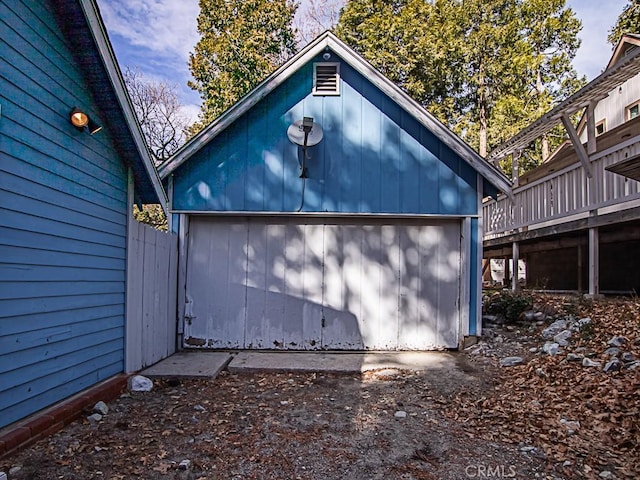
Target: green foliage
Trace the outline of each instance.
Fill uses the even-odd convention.
[[[345,6],[336,29],[337,34],[392,80],[483,155],[516,133],[584,83],[584,79],[579,79],[571,64],[580,43],[577,35],[581,25],[570,8],[565,8],[565,0],[435,0],[429,3],[422,0],[397,0],[390,2],[375,0],[349,0]]]
[[[189,86],[199,92],[203,100],[203,109],[200,120],[200,128],[210,122],[250,91],[295,51],[295,33],[292,27],[292,22],[297,6],[290,0],[200,0],[200,13],[198,19],[198,28],[201,38],[190,55],[189,66],[194,79]]]
[[[161,231],[168,231],[168,226],[167,219],[160,205],[154,204],[149,205],[142,205],[142,211],[135,204],[133,214],[135,219],[140,222],[147,224]]]
[[[609,43],[615,47],[620,40],[623,34],[628,33],[640,33],[640,0],[630,0],[628,4],[624,7],[615,24],[609,32],[608,39]]]
[[[488,297],[483,307],[486,312],[492,314],[502,316],[508,322],[513,322],[517,321],[520,315],[524,312],[532,308],[533,304],[533,298],[529,295],[505,290]]]

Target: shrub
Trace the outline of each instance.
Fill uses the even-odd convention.
[[[484,307],[487,313],[502,316],[506,322],[513,322],[517,321],[520,315],[524,312],[532,308],[533,300],[530,295],[504,290],[492,296],[488,297],[487,301]]]

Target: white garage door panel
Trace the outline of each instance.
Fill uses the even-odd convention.
[[[375,221],[332,221],[328,224],[309,220],[302,224],[299,219],[232,218],[227,219],[197,218],[191,220],[187,272],[187,311],[192,318],[185,323],[185,346],[211,348],[392,350],[426,349],[440,347],[456,347],[459,318],[458,303],[460,267],[460,221],[440,221],[431,225],[421,225],[415,221],[391,224]]]

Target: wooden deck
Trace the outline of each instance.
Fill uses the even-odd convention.
[[[640,183],[605,170],[609,166],[615,164],[640,153],[640,121],[635,120],[598,137],[598,150],[589,157],[593,176],[589,177],[571,146],[551,161],[520,177],[519,186],[513,189],[513,201],[506,196],[501,196],[496,200],[490,199],[483,204],[484,240],[489,246],[531,237],[530,231],[575,222],[581,219],[613,214],[640,207]],[[620,215],[620,221],[627,221],[631,219],[628,212]],[[610,216],[607,223],[616,222],[615,217]],[[597,226],[592,219],[590,225]]]

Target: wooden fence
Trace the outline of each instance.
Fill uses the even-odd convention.
[[[129,223],[130,229],[127,286],[127,296],[125,370],[129,373],[153,364],[176,352],[177,260],[178,256],[178,243],[177,236],[159,231],[132,219]]]

